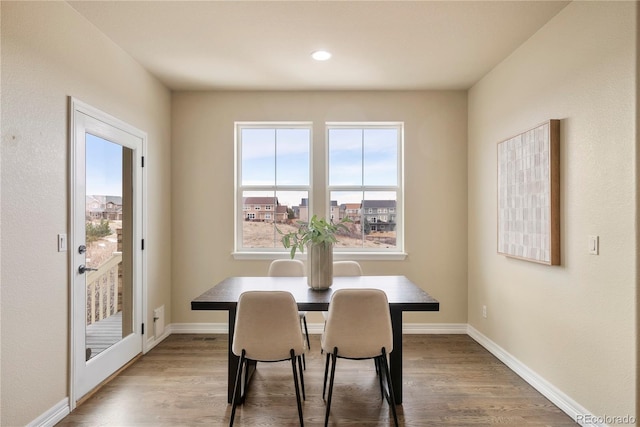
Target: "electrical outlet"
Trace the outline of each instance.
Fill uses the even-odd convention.
[[[487,307],[488,306],[484,305],[482,307],[482,314],[483,318],[487,318]]]

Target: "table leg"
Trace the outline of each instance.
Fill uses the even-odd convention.
[[[240,358],[233,353],[232,348],[235,325],[236,310],[237,309],[233,308],[228,310],[228,382],[228,403],[232,403],[235,381],[235,376],[237,372],[239,361]]]
[[[403,376],[402,361],[403,357],[402,344],[402,315],[403,313],[401,309],[391,308],[391,317],[393,333],[393,351],[389,354],[390,362],[390,373],[396,404],[402,404],[403,398]]]
[[[228,323],[229,321],[228,336],[228,403],[231,404],[233,400],[233,396],[235,385],[235,381],[240,358],[234,354],[232,350],[233,338],[235,327],[236,309],[229,309],[229,314]],[[242,382],[241,387],[238,388],[237,397],[237,401],[241,401],[246,392],[244,385],[249,383],[256,368],[256,362],[249,360],[248,363],[246,378],[242,377]]]

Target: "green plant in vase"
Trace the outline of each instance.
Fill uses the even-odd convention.
[[[303,252],[306,246],[308,250],[307,263],[307,269],[308,285],[313,289],[326,289],[330,287],[332,283],[333,273],[333,245],[338,241],[336,236],[339,231],[349,231],[345,224],[352,221],[347,217],[343,218],[340,222],[336,223],[331,222],[313,215],[309,222],[298,222],[299,226],[296,231],[285,233],[276,228],[282,236],[281,240],[285,248],[290,248],[290,255],[293,260],[297,251]]]

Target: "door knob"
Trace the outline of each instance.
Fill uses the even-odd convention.
[[[78,267],[78,272],[81,274],[83,274],[88,271],[96,271],[99,269],[93,268],[91,268],[87,267],[83,264]]]

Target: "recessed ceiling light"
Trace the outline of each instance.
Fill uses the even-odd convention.
[[[331,54],[330,52],[322,50],[320,50],[312,53],[311,55],[314,60],[320,61],[324,61],[330,59],[332,55]]]

